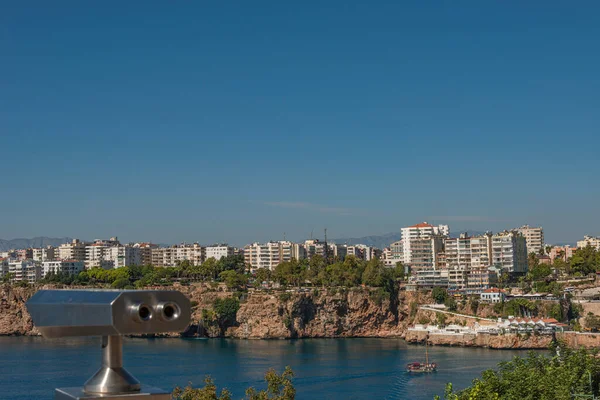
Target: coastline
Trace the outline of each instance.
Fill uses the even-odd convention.
[[[425,293],[399,291],[396,298],[382,300],[375,297],[371,288],[356,288],[341,290],[314,289],[309,292],[280,292],[254,291],[246,294],[237,311],[235,324],[228,326],[219,326],[205,319],[206,310],[211,310],[215,300],[235,296],[232,292],[216,290],[205,285],[168,287],[181,291],[193,302],[192,323],[184,333],[132,336],[139,338],[224,338],[254,340],[271,340],[317,338],[329,339],[350,338],[362,338],[401,339],[410,344],[428,343],[433,346],[474,347],[497,349],[547,349],[555,339],[565,342],[567,346],[574,348],[582,347],[589,348],[600,347],[600,334],[569,332],[560,332],[553,335],[532,335],[514,334],[492,335],[484,333],[472,334],[431,334],[408,329],[421,319],[435,320],[436,312],[425,308],[420,310],[418,305],[431,304],[431,298]],[[25,306],[27,299],[41,287],[22,288],[5,285],[0,288],[0,336],[38,336],[39,332],[35,329]],[[472,321],[465,321],[464,316],[450,316],[448,323],[468,324],[486,316],[486,309],[482,308]]]

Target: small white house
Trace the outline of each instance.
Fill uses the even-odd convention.
[[[481,301],[485,302],[494,303],[499,303],[505,300],[505,292],[497,288],[491,288],[483,291],[480,296]]]

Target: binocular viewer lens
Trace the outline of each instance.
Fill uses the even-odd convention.
[[[181,309],[177,303],[173,302],[159,302],[154,309],[145,303],[140,303],[132,305],[131,308],[130,313],[134,321],[141,323],[150,321],[155,315],[163,321],[170,322],[178,319],[181,314]]]

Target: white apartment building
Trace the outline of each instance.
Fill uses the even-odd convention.
[[[94,267],[101,267],[106,269],[110,264],[110,268],[114,267],[114,263],[110,262],[106,257],[106,252],[109,247],[107,244],[96,242],[97,243],[90,244],[85,247],[85,257],[84,261],[86,269],[90,269]]]
[[[58,254],[55,254],[55,259],[65,259],[83,261],[86,259],[86,243],[82,242],[78,239],[73,239],[71,243],[62,244],[57,248]]]
[[[533,253],[540,254],[540,252],[544,247],[544,236],[542,227],[530,227],[529,225],[525,225],[521,227],[514,230],[520,233],[525,237],[527,249],[527,253]]]
[[[13,260],[8,262],[8,272],[13,275],[12,281],[25,281],[29,283],[34,283],[40,280],[42,276],[42,269],[40,265],[32,260]]]
[[[59,260],[57,261],[45,261],[41,263],[42,273],[42,277],[45,277],[49,274],[63,274],[76,275],[83,271],[85,268],[84,262],[72,260]]]
[[[120,245],[105,248],[104,253],[104,260],[112,263],[113,268],[117,268],[127,266],[133,266],[142,265],[141,252],[139,247],[132,246],[126,245],[124,246]]]
[[[191,244],[183,244],[162,248],[151,248],[150,253],[151,264],[158,267],[173,267],[184,261],[190,261],[192,265],[200,265],[205,261],[206,257],[205,247],[201,246],[197,243]]]
[[[137,243],[132,246],[135,247],[139,249],[140,257],[140,265],[152,265],[152,249],[154,249],[158,248],[158,245],[150,243],[144,243]]]
[[[596,249],[596,250],[600,250],[600,237],[595,237],[586,235],[583,240],[577,242],[577,248],[584,248],[588,246],[588,245]]]
[[[438,258],[443,251],[444,242],[442,236],[432,236],[430,237],[412,239],[410,245],[411,251],[410,264],[404,264],[406,265],[410,265],[411,269],[416,271],[424,269],[435,269],[438,264]]]
[[[287,241],[273,241],[265,243],[255,243],[245,246],[244,251],[244,257],[246,264],[250,266],[251,271],[253,272],[257,269],[262,268],[273,270],[281,263],[291,261],[293,257],[294,249],[294,243]]]
[[[347,255],[347,246],[345,245],[338,244],[332,243],[328,243],[329,249],[329,255],[335,257],[340,260],[344,260]],[[301,258],[296,258],[299,259]]]
[[[36,248],[32,249],[33,251],[32,256],[33,260],[38,262],[55,260],[56,253],[58,252],[56,248],[50,245],[44,248]]]
[[[319,255],[324,257],[326,252],[325,243],[320,241],[317,239],[311,239],[304,242],[304,246],[306,257],[310,259],[315,255]]]
[[[206,255],[204,259],[213,258],[217,261],[224,257],[232,256],[234,253],[234,248],[225,244],[216,244],[211,246],[207,246],[205,249]]]
[[[449,236],[449,229],[448,225],[442,225],[434,226],[425,222],[410,226],[401,229],[402,237],[404,265],[413,265],[413,245],[417,240],[433,238],[434,236],[445,237]],[[422,242],[419,242],[419,247],[422,247]],[[431,258],[435,258],[434,254]]]
[[[493,266],[505,269],[511,273],[526,273],[528,269],[527,260],[527,249],[525,239],[521,234],[515,231],[506,231],[497,233],[492,236],[492,260]]]
[[[445,238],[445,248],[446,264],[449,269],[457,267],[476,268],[486,268],[492,265],[491,259],[492,257],[492,235],[489,233],[483,236],[471,237],[464,233],[457,238]]]

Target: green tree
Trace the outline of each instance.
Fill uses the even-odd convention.
[[[265,268],[260,268],[256,270],[255,275],[255,279],[258,284],[262,284],[263,282],[267,282],[271,280],[271,272],[269,269]]]
[[[441,287],[437,286],[433,288],[432,293],[431,293],[434,300],[437,304],[441,304],[445,302],[448,297],[448,295],[447,290]]]
[[[267,383],[267,389],[265,390],[258,391],[252,387],[246,390],[246,400],[295,400],[296,391],[292,380],[294,375],[292,370],[288,365],[281,375],[277,374],[272,368],[265,374],[265,379]]]
[[[215,258],[211,257],[204,261],[200,266],[199,270],[199,274],[204,280],[212,279],[216,280],[218,276],[217,262]]]
[[[245,400],[294,400],[296,392],[293,382],[293,372],[290,367],[286,367],[282,374],[278,374],[271,368],[265,375],[265,380],[268,387],[264,390],[258,390],[252,387],[248,388],[245,393]],[[217,388],[213,381],[210,377],[205,377],[205,386],[201,388],[193,388],[191,384],[184,388],[176,387],[172,394],[172,400],[231,400],[233,395],[226,389],[222,389],[221,393],[217,395]]]
[[[193,388],[191,384],[184,388],[176,387],[172,394],[172,400],[230,400],[232,399],[231,393],[227,389],[223,389],[219,395],[217,393],[217,388],[210,376],[205,377],[205,386],[201,388]]]
[[[236,320],[237,313],[240,307],[239,299],[232,297],[227,297],[225,298],[217,298],[213,303],[213,309],[218,325],[223,333],[226,329],[226,328],[235,324]]]
[[[486,400],[490,399],[507,400],[564,400],[600,394],[600,362],[595,353],[590,354],[584,350],[572,350],[561,346],[560,355],[554,354],[547,356],[532,352],[525,358],[515,357],[512,361],[500,363],[497,370],[488,370],[483,372],[481,378],[475,379],[470,387],[457,393],[453,389],[452,384],[448,384],[444,396],[445,400]]]
[[[244,273],[239,273],[235,270],[227,270],[220,273],[220,278],[226,285],[229,289],[233,289],[244,288],[248,282],[248,278]]]

